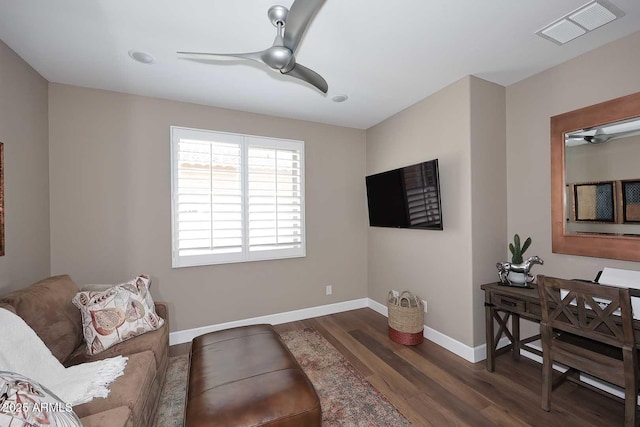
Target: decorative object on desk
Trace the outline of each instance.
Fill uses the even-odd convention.
[[[404,291],[399,295],[395,294],[391,290],[388,295],[387,307],[388,309],[388,334],[390,339],[397,343],[407,345],[416,345],[422,343],[423,339],[424,321],[424,305],[422,300],[408,291]]]
[[[543,260],[537,256],[530,257],[523,263],[523,255],[532,243],[531,237],[527,238],[521,246],[520,236],[516,233],[514,236],[514,243],[509,243],[508,247],[512,255],[511,262],[498,262],[496,266],[498,270],[498,276],[501,283],[515,286],[528,287],[528,283],[533,282],[533,276],[528,274],[533,264],[543,264]]]
[[[507,262],[498,262],[496,266],[498,270],[498,275],[500,282],[511,286],[530,287],[528,284],[534,280],[534,276],[530,274],[531,267],[535,264],[543,265],[544,261],[538,256],[529,257],[525,262],[519,264],[515,264]]]

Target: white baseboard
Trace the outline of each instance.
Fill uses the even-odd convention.
[[[303,309],[251,318],[212,325],[174,332],[170,333],[169,340],[170,345],[181,344],[186,342],[190,342],[193,338],[207,333],[230,328],[255,324],[265,323],[274,325],[307,319],[351,310],[368,307],[368,298],[353,300]]]
[[[435,343],[470,362],[474,363],[486,359],[486,346],[485,344],[475,347],[471,347],[464,344],[436,330],[425,325],[423,335],[427,339]],[[387,317],[388,317],[388,310],[386,306],[374,300],[369,298],[369,307],[375,311]]]
[[[388,310],[386,306],[370,298],[360,299],[280,313],[245,319],[174,332],[170,333],[170,345],[180,344],[191,341],[195,337],[211,332],[236,327],[262,323],[266,323],[275,325],[289,322],[302,320],[366,307],[370,308],[388,318]],[[483,344],[474,348],[466,345],[430,327],[425,326],[423,334],[425,338],[439,345],[470,362],[474,363],[486,359],[486,345]]]

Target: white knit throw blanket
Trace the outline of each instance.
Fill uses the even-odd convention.
[[[122,356],[76,365],[66,368],[57,360],[39,337],[20,317],[8,310],[0,308],[0,371],[8,371],[21,374],[39,383],[51,391],[63,401],[73,406],[88,402],[97,397],[107,397],[110,391],[108,387],[116,378],[122,375],[128,359]]]

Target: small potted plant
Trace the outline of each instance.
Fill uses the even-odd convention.
[[[520,237],[516,232],[513,243],[509,243],[508,248],[512,255],[511,263],[512,265],[512,270],[508,274],[507,278],[509,283],[519,285],[526,285],[527,281],[527,276],[524,272],[514,271],[513,266],[521,265],[523,262],[523,255],[532,243],[531,237],[527,238],[522,246]]]
[[[527,238],[521,247],[521,243],[520,236],[516,233],[514,236],[514,242],[508,245],[510,251],[512,255],[511,264],[523,264],[523,255],[529,247],[532,242],[531,236]]]
[[[531,257],[526,260],[523,259],[523,255],[532,243],[531,237],[527,238],[521,246],[521,240],[519,234],[514,234],[514,243],[509,243],[508,248],[512,255],[511,262],[500,262],[496,264],[498,271],[498,275],[502,283],[511,285],[527,287],[529,282],[533,281],[533,277],[529,273],[531,267],[535,264],[543,264],[543,260],[536,256]]]

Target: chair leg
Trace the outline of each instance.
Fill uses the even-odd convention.
[[[637,397],[638,383],[637,360],[637,354],[636,350],[623,347],[623,359],[625,374],[625,427],[636,427],[637,417]]]
[[[553,384],[553,363],[551,355],[551,351],[550,340],[552,339],[550,327],[541,325],[541,333],[543,352],[543,361],[542,384],[542,395],[541,406],[543,410],[550,411],[551,395]]]
[[[553,373],[552,362],[550,357],[543,357],[543,376],[542,399],[541,403],[542,409],[546,411],[550,411],[551,400],[552,384],[553,383],[552,378]]]
[[[625,389],[625,427],[636,427],[636,419],[637,403],[636,405],[637,394],[631,389]]]

